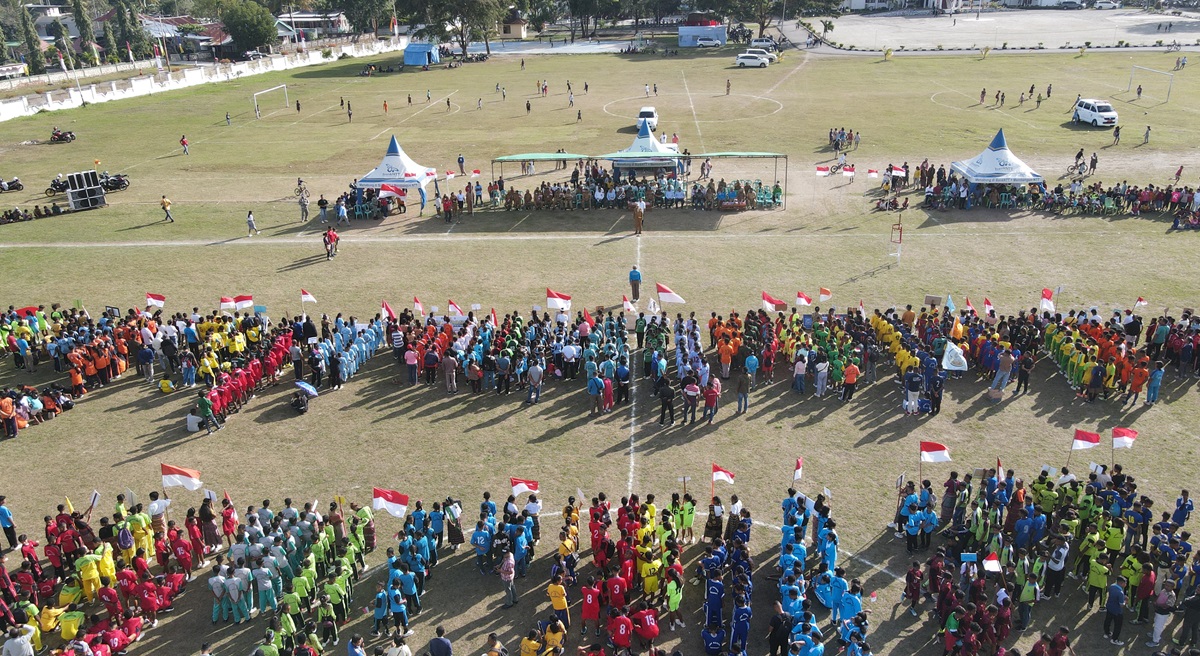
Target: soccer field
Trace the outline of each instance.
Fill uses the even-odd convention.
[[[93,168],[130,174],[133,185],[97,211],[0,227],[0,297],[13,306],[80,302],[95,314],[105,306],[138,307],[147,291],[167,296],[167,313],[215,306],[218,297],[249,292],[272,318],[299,313],[301,287],[321,301],[307,312],[371,317],[385,299],[399,311],[415,297],[444,311],[447,301],[522,314],[543,303],[546,286],[573,295],[577,308],[619,307],[631,265],[689,301],[666,309],[701,315],[758,309],[763,290],[785,300],[826,286],[836,307],[919,305],[927,294],[992,300],[1001,315],[1036,306],[1039,289],[1060,287],[1059,311],[1097,306],[1104,313],[1145,296],[1149,313],[1195,305],[1194,235],[1171,233],[1165,215],[1056,216],[1030,211],[905,212],[903,260],[890,257],[893,214],[870,211],[880,194],[865,171],[925,159],[939,165],[975,156],[1002,127],[1015,153],[1056,184],[1077,149],[1100,153],[1099,180],[1167,184],[1183,164],[1185,185],[1196,180],[1199,88],[1179,73],[1170,102],[1125,91],[1131,65],[1171,68],[1164,53],[878,58],[810,55],[795,50],[767,70],[734,69],[732,48],[666,58],[641,55],[544,56],[501,58],[456,69],[357,77],[364,63],[396,64],[397,57],[356,60],[0,123],[4,176],[19,175],[27,190],[3,195],[5,204],[27,207],[55,174]],[[664,503],[685,475],[699,499],[713,461],[737,474],[735,486],[717,484],[717,495],[736,493],[755,516],[756,594],[751,651],[765,652],[780,507],[797,456],[805,460],[804,493],[830,489],[848,573],[878,592],[870,641],[877,653],[935,653],[930,628],[894,607],[908,561],[885,527],[894,509],[893,482],[901,472],[935,481],[1001,460],[1029,480],[1041,466],[1065,463],[1073,428],[1135,427],[1143,437],[1117,459],[1162,506],[1197,476],[1194,420],[1199,410],[1192,382],[1166,380],[1160,405],[1123,412],[1111,404],[1080,405],[1049,362],[1038,365],[1031,393],[992,404],[972,374],[949,385],[942,415],[917,420],[903,415],[891,365],[849,404],[792,395],[783,380],[754,389],[748,414],[734,416],[730,391],[713,426],[660,428],[648,381],[635,382],[633,404],[593,419],[582,386],[555,380],[535,407],[522,406],[523,395],[481,396],[397,384],[401,368],[381,353],[340,391],[324,394],[299,418],[287,406],[288,385],[267,389],[210,438],[182,429],[191,394],[160,395],[130,373],[63,416],[1,443],[2,489],[22,531],[40,535],[38,519],[69,495],[78,507],[94,487],[108,509],[117,491],[157,489],[160,461],[201,470],[208,488],[228,490],[238,505],[344,497],[366,504],[372,486],[393,488],[426,501],[461,497],[470,518],[483,490],[505,497],[510,476],[539,480],[549,517],[572,495],[654,493]],[[624,211],[480,212],[452,226],[418,210],[346,229],[337,259],[326,262],[317,225],[301,223],[292,190],[298,177],[330,200],[379,162],[393,134],[416,162],[447,172],[461,153],[486,183],[494,156],[557,150],[596,155],[627,147],[635,135],[633,118],[642,105],[656,106],[664,130],[692,153],[739,150],[788,154],[787,209],[734,213],[651,210],[643,237],[632,237],[632,216]],[[414,653],[442,622],[459,648],[474,650],[492,630],[511,648],[548,609],[543,587],[553,535],[544,539],[516,610],[499,611],[501,585],[474,573],[469,556],[443,557],[415,625]],[[187,654],[211,638],[223,653],[248,652],[266,625],[211,628],[203,578],[178,612],[135,648],[135,654]],[[1080,593],[1034,611],[1036,627],[1079,626],[1082,653],[1099,648],[1099,618],[1085,616]],[[1126,132],[1117,147],[1110,132],[1070,125],[1075,94],[1112,100]],[[848,159],[860,169],[857,179],[815,177],[813,167],[833,161],[826,133],[842,126],[864,135]],[[683,602],[688,629],[664,635],[663,645],[698,654],[701,589],[689,586]],[[715,178],[770,180],[785,173],[762,160],[716,160]],[[505,166],[507,184],[523,189],[570,175],[541,166],[531,178]],[[33,374],[15,372],[10,361],[0,363],[0,384],[58,381],[46,364]],[[918,466],[917,441],[946,443],[955,463]],[[269,97],[255,120],[250,95],[286,83],[293,106]],[[1030,84],[1055,91],[1040,108],[1013,105]],[[53,125],[80,135],[71,145],[21,145],[47,136]],[[1004,108],[977,105],[980,88],[1007,90]],[[380,518],[380,546],[390,546],[399,521]],[[252,209],[263,234],[246,238],[244,216]],[[175,224],[161,223],[163,194],[174,202]],[[370,620],[357,616],[343,634],[369,632]],[[180,491],[177,509],[200,504],[200,494]],[[368,603],[374,582],[359,584],[358,608]],[[1109,462],[1100,449],[1070,463]],[[538,80],[548,80],[548,98],[533,94]],[[1154,126],[1151,143],[1141,146],[1144,124]],[[1029,631],[1016,643],[1025,650],[1036,636]],[[339,102],[353,104],[352,124]],[[191,155],[177,146],[186,133]]]

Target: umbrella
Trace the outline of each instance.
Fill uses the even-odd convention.
[[[318,392],[312,385],[307,382],[303,381],[295,381],[295,386],[299,388],[305,392],[309,397],[314,398],[318,396]]]

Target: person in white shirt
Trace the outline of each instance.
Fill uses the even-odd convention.
[[[3,644],[2,656],[34,656],[35,652],[32,643],[32,638],[35,628],[31,625],[23,625],[18,628],[12,628],[7,632],[8,640]]]
[[[207,583],[213,595],[212,622],[215,624],[219,615],[222,621],[227,621],[232,608],[227,597],[226,584],[226,578],[222,575],[220,566],[215,566],[212,568],[213,576],[209,578]]]

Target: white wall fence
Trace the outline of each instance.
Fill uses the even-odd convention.
[[[42,112],[78,108],[87,103],[100,103],[161,93],[207,83],[227,81],[244,76],[291,69],[336,61],[343,54],[359,57],[370,56],[401,50],[408,44],[406,36],[384,40],[368,40],[331,47],[332,58],[324,58],[321,46],[311,47],[304,52],[273,56],[258,60],[228,64],[217,64],[185,69],[178,71],[92,84],[0,101],[0,122]],[[139,63],[143,68],[154,68],[153,61]]]

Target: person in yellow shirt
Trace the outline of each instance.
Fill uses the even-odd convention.
[[[49,634],[59,627],[59,619],[66,611],[69,606],[57,607],[49,604],[42,608],[37,617],[38,628],[42,634]]]
[[[539,641],[540,636],[538,631],[535,629],[529,631],[526,637],[522,639],[519,649],[520,656],[538,656],[540,650],[542,645]]]
[[[548,624],[543,635],[544,649],[541,656],[555,656],[563,654],[566,635],[565,628],[560,621],[555,621]]]
[[[94,601],[96,592],[100,589],[100,573],[99,568],[101,557],[93,553],[89,553],[76,559],[74,563],[75,568],[81,578],[83,593],[88,603]]]
[[[73,577],[64,583],[59,592],[58,601],[58,607],[63,608],[82,601],[82,589],[77,578]]]
[[[558,552],[564,559],[575,551],[575,545],[573,540],[568,535],[566,531],[560,531],[559,537],[560,541],[558,548]]]
[[[565,588],[562,584],[562,575],[555,575],[551,581],[547,588],[547,594],[551,601],[553,613],[564,626],[569,629],[571,625],[569,611],[567,596]]]
[[[78,609],[77,604],[71,604],[64,613],[60,616],[59,621],[60,635],[64,641],[69,641],[75,639],[80,632],[81,627],[86,618],[86,614]]]

